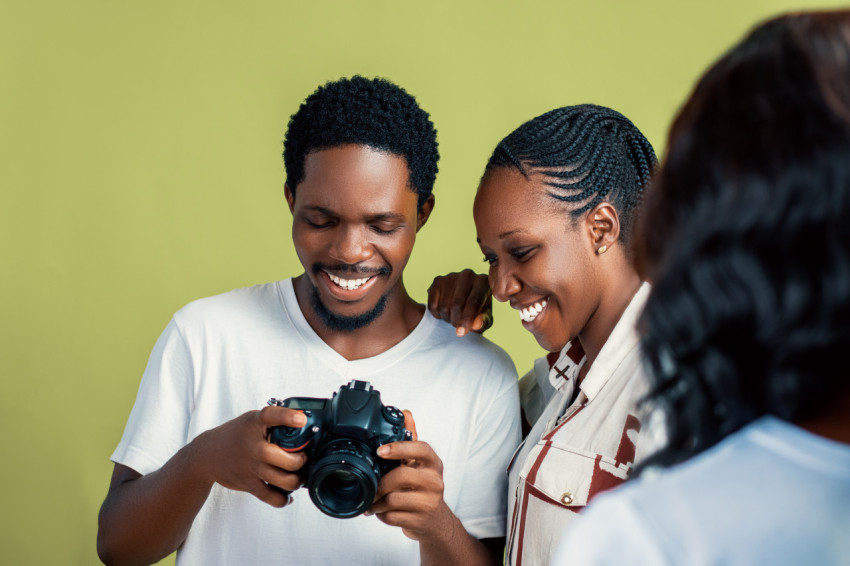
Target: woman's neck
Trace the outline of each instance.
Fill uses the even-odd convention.
[[[615,291],[607,293],[600,303],[599,307],[593,317],[593,323],[586,326],[584,330],[578,336],[587,359],[578,376],[580,382],[587,374],[591,366],[597,357],[628,306],[640,287],[642,282],[634,271],[628,279],[620,282]]]

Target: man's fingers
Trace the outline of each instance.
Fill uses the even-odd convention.
[[[414,491],[393,491],[384,495],[375,502],[368,510],[369,514],[378,514],[401,510],[419,511],[425,506],[424,499],[421,493]]]
[[[265,463],[274,467],[290,472],[295,472],[301,469],[307,463],[307,457],[305,453],[301,452],[288,452],[273,443],[267,443],[261,447],[261,452],[260,459]]]
[[[247,491],[258,499],[274,507],[283,507],[291,502],[291,496],[283,493],[258,478],[249,488]]]
[[[287,426],[295,428],[300,428],[306,425],[307,421],[306,417],[300,411],[284,407],[276,406],[265,406],[259,413],[259,421],[264,427],[279,426]]]
[[[400,441],[381,446],[378,450],[378,455],[386,459],[401,460],[405,467],[425,467],[437,469],[442,473],[442,462],[430,446],[426,442],[412,441]],[[393,470],[391,474],[398,470]]]
[[[414,532],[406,527],[412,525],[419,526],[417,520],[418,517],[413,513],[395,510],[397,511],[391,511],[376,513],[376,516],[379,520],[388,525],[402,528],[402,532],[409,538],[414,540],[418,540],[418,538]]]
[[[294,491],[303,485],[302,479],[297,475],[267,464],[262,464],[259,471],[260,478],[266,483],[288,491]]]
[[[407,410],[403,410],[404,420],[405,429],[411,432],[413,441],[418,441],[418,436],[414,419],[411,411]]]
[[[394,460],[416,460],[418,463],[429,459],[429,455],[434,454],[432,449],[425,442],[411,441],[399,441],[380,446],[377,450],[377,454],[382,458]]]
[[[394,492],[376,503],[369,509],[368,514],[374,514],[380,521],[392,526],[401,527],[409,538],[418,539],[417,533],[421,533],[429,520],[428,518],[434,511],[435,506],[428,497],[424,497],[420,492]]]
[[[400,466],[383,477],[379,483],[375,499],[379,502],[385,499],[385,508],[398,507],[402,505],[399,494],[414,494],[443,493],[444,485],[441,473],[433,468],[421,468],[405,466]]]

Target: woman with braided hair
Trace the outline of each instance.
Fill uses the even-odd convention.
[[[491,295],[518,310],[523,325],[547,352],[520,381],[526,439],[511,463],[506,564],[547,564],[559,534],[593,496],[626,480],[636,460],[642,420],[636,405],[648,389],[639,356],[635,323],[649,290],[635,269],[630,244],[635,211],[657,161],[651,145],[630,120],[614,110],[592,104],[554,109],[523,124],[499,143],[487,164],[475,198],[474,215],[479,244],[489,266],[489,279],[469,270],[437,278],[428,293],[431,312],[455,325],[460,335],[479,329]]]

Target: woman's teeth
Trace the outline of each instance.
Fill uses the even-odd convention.
[[[353,279],[344,279],[328,273],[329,278],[338,286],[344,289],[348,290],[352,290],[356,289],[360,287],[370,279],[370,277],[365,278]]]
[[[530,322],[534,320],[547,305],[549,301],[545,300],[544,301],[538,302],[531,306],[523,308],[519,311],[519,315],[522,321],[526,322]]]

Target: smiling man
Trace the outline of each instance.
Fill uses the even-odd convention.
[[[285,196],[293,216],[292,237],[304,272],[298,276],[194,301],[175,314],[153,350],[121,442],[112,457],[116,468],[99,517],[98,553],[107,564],[147,564],[178,550],[177,564],[477,564],[500,563],[505,531],[506,467],[520,436],[516,372],[505,352],[475,333],[458,341],[451,325],[438,321],[406,292],[402,275],[418,234],[433,210],[438,154],[434,125],[412,96],[387,80],[356,77],[326,84],[308,97],[291,119],[284,142]],[[368,513],[347,519],[332,518],[319,511],[300,487],[306,454],[286,451],[267,440],[269,426],[304,427],[304,414],[278,405],[261,408],[270,397],[329,397],[352,379],[371,382],[386,404],[406,409],[405,427],[414,432],[413,440],[382,445],[378,455],[401,463],[382,477]]]

